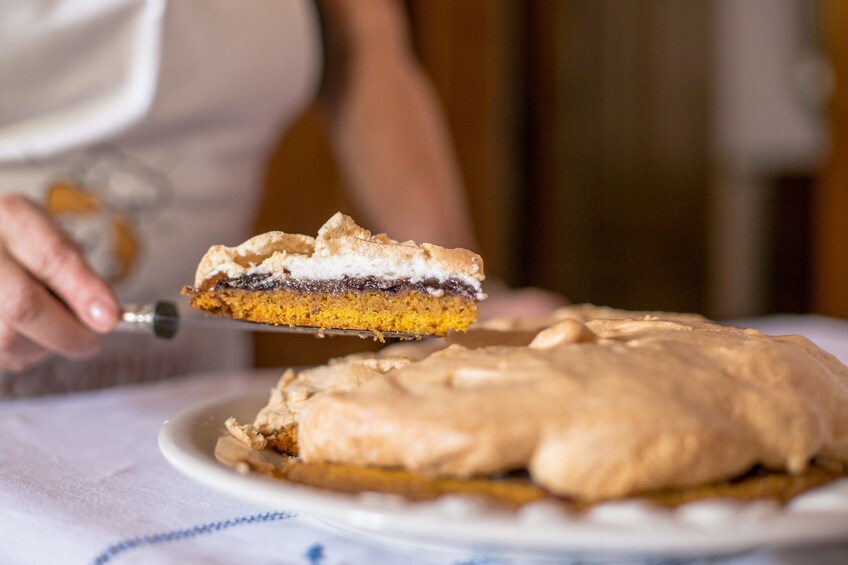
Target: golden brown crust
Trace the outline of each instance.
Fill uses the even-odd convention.
[[[271,446],[277,451],[283,454],[295,457],[298,455],[297,430],[296,426],[292,424],[279,429],[271,438]]]
[[[306,463],[294,457],[287,457],[271,450],[251,451],[233,443],[231,438],[221,438],[216,449],[216,455],[223,464],[234,466],[239,462],[247,462],[255,471],[294,483],[327,490],[352,494],[374,492],[399,495],[411,501],[431,500],[446,495],[466,495],[482,497],[507,506],[516,507],[543,500],[553,501],[572,511],[586,510],[603,500],[583,501],[554,495],[518,473],[493,477],[439,478],[405,470],[330,463]],[[848,476],[848,468],[838,465],[813,464],[800,474],[772,471],[757,467],[734,479],[683,489],[669,489],[634,495],[629,498],[647,501],[662,507],[672,508],[694,501],[718,498],[741,501],[749,501],[766,499],[784,503],[808,490]]]
[[[249,321],[279,325],[304,326],[323,328],[336,328],[444,336],[451,330],[466,331],[476,318],[477,308],[475,303],[460,296],[448,296],[438,297],[413,290],[394,295],[377,292],[346,292],[341,294],[317,293],[306,294],[282,290],[272,292],[235,289],[220,289],[213,291],[199,291],[188,287],[182,292],[191,296],[191,306],[215,314]]]

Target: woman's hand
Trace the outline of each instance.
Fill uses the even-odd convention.
[[[0,195],[0,370],[21,371],[52,353],[71,358],[85,358],[97,354],[101,345],[97,334],[111,331],[117,322],[121,310],[108,285],[93,272],[74,243],[60,231],[45,212],[26,197],[14,194]]]

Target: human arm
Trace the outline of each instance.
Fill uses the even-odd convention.
[[[21,371],[54,352],[69,358],[84,358],[96,354],[100,346],[97,334],[107,332],[114,328],[119,314],[119,307],[109,287],[88,267],[79,250],[53,223],[42,209],[25,197],[14,194],[0,195],[0,306],[0,370]]]
[[[332,143],[351,192],[366,218],[368,224],[399,238],[430,242],[450,247],[476,248],[458,167],[453,155],[448,133],[434,93],[412,54],[401,6],[393,0],[320,0],[326,21],[325,32],[328,49],[325,80],[320,100]]]

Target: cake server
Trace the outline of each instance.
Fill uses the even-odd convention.
[[[293,334],[309,334],[321,337],[327,335],[356,336],[362,338],[371,338],[381,341],[385,338],[393,338],[406,340],[421,339],[424,335],[396,332],[376,332],[369,330],[336,329],[300,326],[277,325],[239,320],[225,317],[207,316],[181,316],[179,309],[175,303],[167,301],[159,301],[154,303],[140,305],[128,304],[124,305],[121,319],[116,327],[116,331],[152,334],[157,337],[170,340],[183,328],[234,330],[261,332],[273,332]]]

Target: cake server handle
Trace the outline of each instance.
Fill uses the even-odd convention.
[[[175,303],[167,301],[158,301],[151,304],[138,305],[134,304],[124,304],[121,317],[114,331],[152,334],[162,339],[171,339],[178,333],[180,326],[180,316],[179,311]]]

